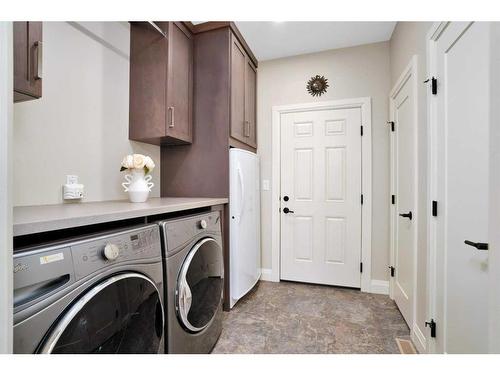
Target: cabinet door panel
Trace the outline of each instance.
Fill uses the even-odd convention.
[[[192,113],[193,69],[193,42],[192,35],[184,26],[177,22],[170,22],[169,35],[168,85],[166,123],[166,132],[168,136],[188,142],[192,142]]]
[[[14,55],[14,102],[29,100],[36,98],[40,98],[42,95],[42,54],[42,22],[13,22],[13,29]]]
[[[246,62],[245,97],[245,118],[246,122],[244,132],[246,139],[246,143],[255,148],[257,147],[256,138],[256,71],[251,61],[248,58]]]
[[[165,136],[166,94],[168,44],[168,40],[146,23],[131,23],[131,30],[130,81],[129,138],[133,140],[159,144],[160,138]],[[168,23],[158,22],[157,25],[164,31],[168,31]]]
[[[245,86],[246,64],[246,55],[243,49],[234,36],[233,35],[231,46],[231,132],[231,136],[236,139],[246,143],[248,138],[244,136],[245,119]]]

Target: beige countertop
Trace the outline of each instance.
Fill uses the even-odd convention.
[[[131,203],[127,201],[114,201],[71,203],[51,205],[29,206],[14,207],[13,217],[13,232],[14,236],[24,235],[95,224],[127,219],[182,211],[229,203],[227,198],[165,198],[150,198],[146,203]]]

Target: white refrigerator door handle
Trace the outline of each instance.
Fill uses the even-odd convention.
[[[238,216],[238,222],[242,221],[241,220],[241,217],[243,214],[245,198],[245,188],[243,179],[242,172],[240,167],[237,168],[239,183],[240,183],[241,191],[241,197],[240,208]]]

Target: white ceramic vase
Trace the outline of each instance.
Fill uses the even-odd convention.
[[[144,169],[130,169],[131,174],[126,174],[124,177],[126,181],[122,183],[122,185],[127,193],[128,191],[130,202],[137,203],[145,202],[147,200],[152,187],[155,185],[151,182],[152,176],[150,175],[145,176],[145,172]]]

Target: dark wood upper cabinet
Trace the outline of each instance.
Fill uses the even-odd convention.
[[[13,29],[14,61],[14,102],[18,102],[36,99],[42,97],[42,67],[43,69],[42,54],[43,42],[42,35],[42,22],[13,22]]]
[[[256,137],[256,67],[235,35],[231,33],[231,131],[230,133],[231,137],[253,148],[257,148]]]
[[[192,114],[193,98],[193,37],[190,31],[180,22],[157,22],[153,25],[147,22],[133,22],[131,26],[130,71],[130,96],[129,139],[159,145],[188,144],[192,142],[192,126],[193,118]]]

